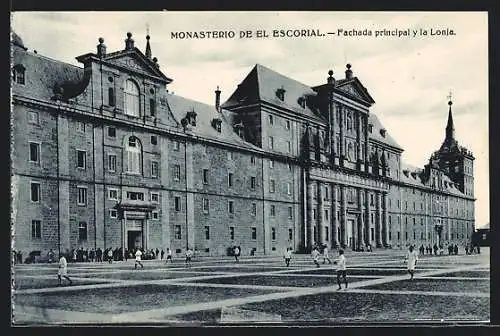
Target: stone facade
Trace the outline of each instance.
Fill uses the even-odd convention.
[[[13,43],[12,112],[12,184],[14,249],[25,251],[68,251],[75,248],[170,248],[176,253],[182,253],[190,246],[200,255],[225,255],[229,246],[240,245],[244,254],[281,254],[286,247],[305,252],[318,243],[358,250],[367,247],[402,247],[408,244],[464,243],[474,230],[473,155],[454,140],[451,103],[445,141],[423,170],[401,164],[402,150],[369,110],[374,101],[348,65],[345,78],[336,80],[330,71],[326,84],[310,87],[257,64],[225,103],[220,104],[220,92],[217,88],[215,107],[173,95],[166,88],[173,81],[162,73],[156,59],[136,48],[130,33],[122,51],[107,53],[103,40],[99,41],[96,52],[77,57],[83,68],[52,60],[27,50],[17,36]]]

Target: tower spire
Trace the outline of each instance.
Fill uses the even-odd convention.
[[[455,132],[453,120],[452,111],[451,107],[453,103],[451,99],[452,98],[451,91],[450,93],[447,97],[449,101],[448,102],[449,108],[448,119],[446,129],[446,140],[454,140],[455,134]]]
[[[147,58],[151,59],[152,55],[150,44],[149,39],[150,41],[149,28],[149,23],[147,26],[147,33],[146,38],[147,42],[146,47],[145,54]]]

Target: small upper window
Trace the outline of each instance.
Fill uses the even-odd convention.
[[[277,98],[282,101],[284,101],[285,94],[286,90],[282,87],[278,89],[277,88],[276,94]]]
[[[151,144],[156,145],[157,145],[157,136],[151,136]]]
[[[269,124],[272,125],[274,124],[274,120],[272,115],[270,115],[268,116]]]
[[[116,128],[112,127],[108,127],[108,136],[111,137],[116,137]]]
[[[13,81],[18,84],[25,84],[25,68],[22,64],[18,64],[13,67],[12,73],[13,77]]]
[[[28,113],[28,122],[34,124],[39,124],[39,117],[38,112],[30,111]]]
[[[85,123],[83,122],[78,121],[76,125],[76,128],[78,132],[85,133]]]

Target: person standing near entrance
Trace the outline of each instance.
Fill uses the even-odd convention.
[[[337,291],[341,289],[341,277],[342,277],[344,281],[345,286],[346,290],[348,286],[347,277],[346,279],[347,272],[346,263],[346,259],[344,255],[344,251],[341,249],[338,250],[339,255],[338,259],[334,261],[334,264],[338,264],[337,273],[337,281],[338,287]]]
[[[142,252],[141,251],[138,247],[135,253],[135,269],[137,269],[137,267],[138,263],[141,267],[141,268],[145,268],[144,267],[141,261]]]
[[[284,256],[285,262],[287,267],[289,267],[291,258],[291,248],[287,248],[284,254]]]
[[[311,254],[312,259],[313,257],[313,261],[317,268],[319,268],[320,267],[319,260],[320,253],[317,248],[316,246],[315,246],[312,251]]]
[[[63,277],[69,281],[69,285],[72,285],[72,280],[68,277],[67,272],[67,261],[64,255],[61,254],[60,257],[59,261],[58,278],[59,283],[58,284],[60,287],[62,284],[62,277]]]
[[[238,257],[239,259],[240,251],[240,250],[238,246],[234,246],[233,251],[233,252],[236,262],[239,262]]]
[[[193,251],[188,247],[186,251],[186,258],[185,262],[187,267],[191,267],[192,255],[193,257]]]
[[[173,262],[172,257],[172,252],[170,248],[167,248],[167,252],[166,263],[168,263],[169,259],[171,263]]]
[[[323,264],[327,263],[326,262],[327,259],[330,265],[332,263],[329,257],[329,252],[328,247],[325,243],[323,251]]]
[[[418,259],[418,255],[416,251],[414,251],[414,249],[412,245],[410,245],[409,250],[406,255],[405,260],[406,263],[407,261],[407,266],[408,272],[410,275],[410,280],[413,280],[416,264]]]

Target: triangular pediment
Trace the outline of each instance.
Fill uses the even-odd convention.
[[[374,104],[375,102],[364,86],[360,82],[355,76],[355,78],[340,84],[335,88],[358,100],[360,100],[369,104]]]
[[[105,60],[108,62],[116,64],[147,75],[159,78],[169,83],[173,81],[170,78],[166,77],[154,63],[154,62],[145,56],[141,51],[136,48],[135,49],[108,54]]]

